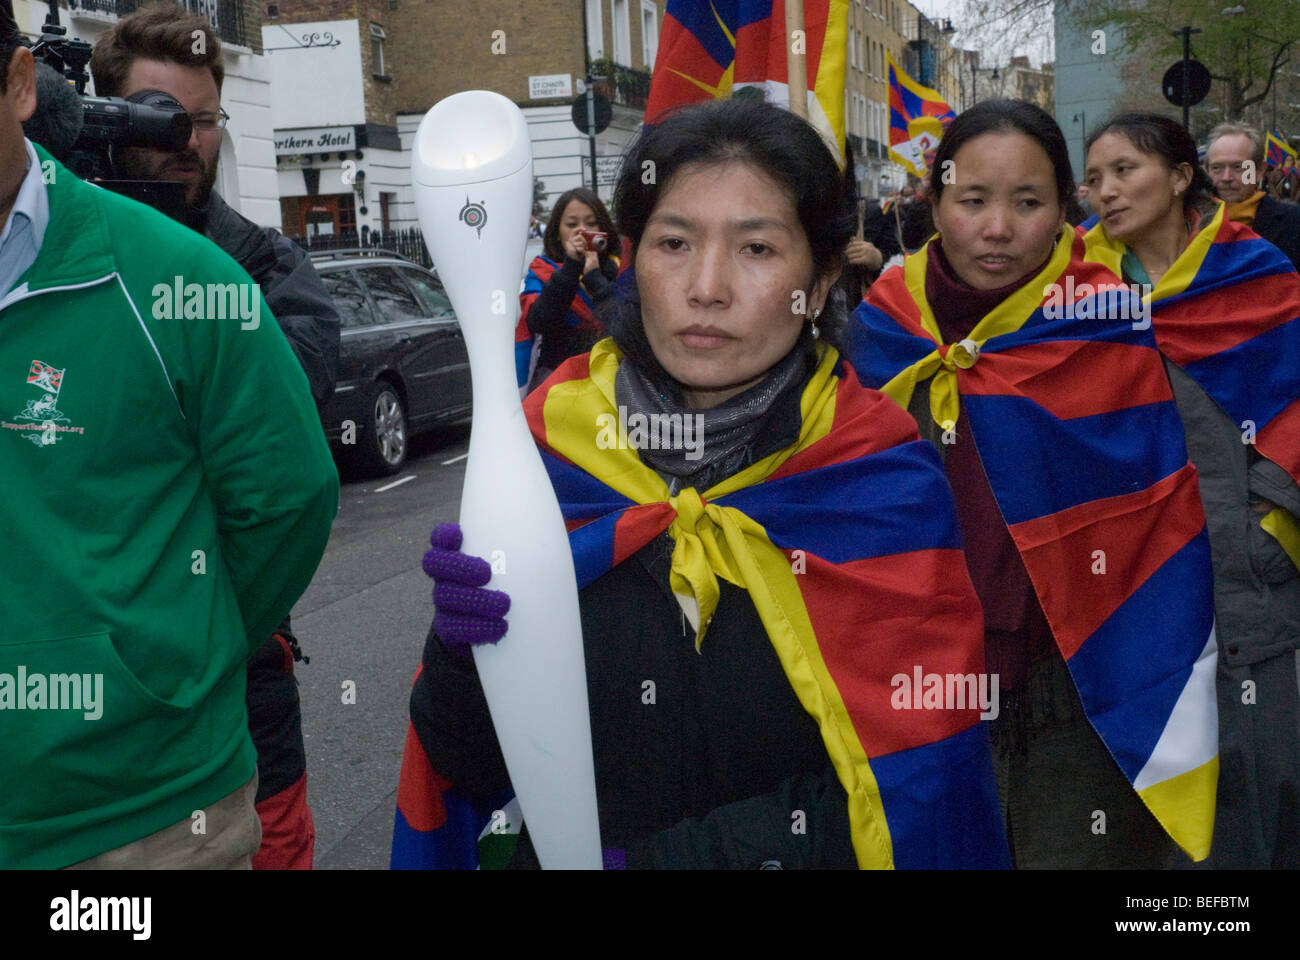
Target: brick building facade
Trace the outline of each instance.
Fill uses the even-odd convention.
[[[584,71],[583,40],[585,18],[593,65],[613,103],[611,126],[596,138],[602,196],[608,196],[619,155],[641,120],[666,0],[540,0],[522,5],[514,0],[486,0],[467,6],[436,0],[283,0],[266,8],[262,35],[272,63],[279,183],[286,232],[334,233],[405,229],[417,225],[409,177],[410,143],[422,117],[439,99],[467,89],[491,89],[521,106],[533,136],[534,172],[541,185],[546,212],[558,193],[591,180],[588,142],[570,120],[571,101],[579,94]]]

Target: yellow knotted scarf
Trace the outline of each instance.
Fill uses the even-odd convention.
[[[977,323],[967,338],[955,344],[945,344],[925,292],[925,281],[930,242],[919,252],[905,259],[904,278],[910,295],[920,310],[922,327],[937,345],[935,350],[896,375],[880,389],[907,410],[917,384],[933,377],[930,389],[930,410],[932,419],[944,430],[953,430],[961,411],[957,370],[970,368],[977,362],[980,349],[989,339],[1017,331],[1040,306],[1046,293],[1043,287],[1056,281],[1066,269],[1070,261],[1074,230],[1066,224],[1058,238],[1054,252],[1044,268]]]

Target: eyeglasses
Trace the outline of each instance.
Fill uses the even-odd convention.
[[[194,129],[202,131],[208,131],[224,129],[229,119],[229,115],[222,108],[216,113],[189,114],[189,118]]]
[[[1239,175],[1247,168],[1245,163],[1228,164],[1222,163],[1216,163],[1209,165],[1208,170],[1211,176],[1218,177],[1228,170],[1235,174]]]

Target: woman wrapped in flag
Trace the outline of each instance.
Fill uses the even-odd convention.
[[[844,321],[821,311],[856,221],[840,197],[836,162],[807,123],[763,102],[736,100],[686,107],[643,132],[625,160],[616,195],[621,228],[632,241],[635,269],[623,276],[609,339],[563,364],[524,404],[568,524],[580,591],[601,833],[609,867],[955,868],[1008,866],[986,727],[980,717],[998,709],[984,682],[980,610],[963,561],[951,496],[936,454],[893,400],[862,386],[835,347]],[[459,527],[437,528],[424,568],[435,580],[435,618],[413,694],[394,845],[394,867],[474,865],[476,836],[493,841],[490,824],[509,784],[466,643],[512,641],[502,618],[509,598],[481,587],[491,575],[484,561],[458,553]],[[530,845],[520,840],[512,863],[532,863]]]
[[[594,192],[583,187],[567,191],[558,198],[544,234],[543,254],[532,259],[520,297],[522,310],[516,332],[516,367],[520,388],[533,388],[570,356],[586,353],[605,333],[596,313],[602,302],[610,297],[619,268],[619,238],[607,209]],[[592,249],[583,231],[605,235],[602,249]]]
[[[1110,121],[1089,137],[1085,179],[1100,220],[1084,237],[1088,259],[1106,266],[1142,292],[1181,419],[1207,520],[1213,561],[1215,626],[1218,646],[1219,788],[1211,864],[1224,868],[1300,867],[1300,707],[1295,652],[1300,646],[1300,487],[1300,280],[1286,256],[1244,224],[1233,222],[1197,163],[1196,144],[1180,124],[1156,115],[1124,114]]]
[[[1119,288],[1119,277],[1105,266],[1085,261],[1083,240],[1065,222],[1066,203],[1075,192],[1065,139],[1052,118],[1032,103],[985,101],[955,118],[938,147],[931,196],[937,237],[879,280],[858,312],[850,355],[859,376],[908,408],[941,454],[954,491],[971,576],[984,608],[988,672],[998,675],[1004,706],[992,729],[1003,811],[1016,867],[1164,867],[1206,858],[1210,846],[1218,768],[1214,679],[1216,655],[1209,539],[1177,408],[1139,298]]]

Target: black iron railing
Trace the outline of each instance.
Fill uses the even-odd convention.
[[[250,47],[245,21],[243,3],[238,0],[185,0],[177,4],[194,13],[207,17],[220,39],[225,42]],[[73,11],[81,10],[98,12],[123,17],[148,4],[148,0],[68,0],[69,9]]]
[[[387,231],[364,230],[359,234],[351,231],[335,235],[290,238],[311,253],[335,250],[357,250],[362,256],[366,251],[381,250],[394,252],[427,268],[432,268],[432,260],[425,245],[422,234],[416,227],[405,230]]]

